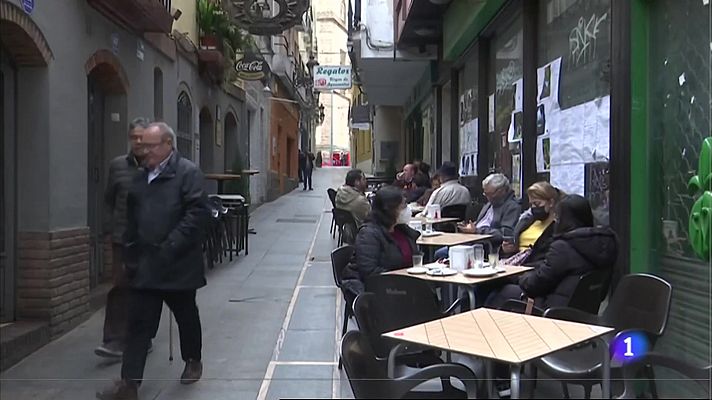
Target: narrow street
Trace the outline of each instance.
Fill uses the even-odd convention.
[[[314,191],[297,190],[255,210],[251,217],[251,225],[258,233],[250,236],[249,256],[240,255],[236,261],[218,266],[207,274],[208,285],[198,292],[203,334],[203,355],[204,371],[202,381],[186,387],[177,382],[184,365],[180,357],[178,333],[174,323],[174,361],[169,363],[168,307],[164,307],[161,323],[146,365],[146,378],[139,393],[141,399],[277,399],[281,397],[342,398],[351,396],[348,382],[337,370],[336,345],[340,334],[341,298],[334,285],[329,255],[335,244],[329,233],[331,214],[326,189],[340,185],[347,169],[317,169],[314,174]],[[104,314],[102,310],[93,314],[85,323],[31,355],[1,375],[0,397],[4,399],[93,399],[95,392],[119,377],[120,362],[109,362],[94,355],[93,350],[100,342]]]

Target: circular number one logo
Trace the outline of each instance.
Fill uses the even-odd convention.
[[[611,344],[611,353],[613,360],[621,363],[625,363],[633,360],[646,354],[649,347],[649,342],[647,337],[643,332],[637,331],[628,331],[626,332],[622,332],[617,335]]]

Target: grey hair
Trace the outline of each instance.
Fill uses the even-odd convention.
[[[140,117],[133,119],[130,123],[128,129],[128,133],[131,134],[131,132],[138,128],[146,129],[150,124],[150,120],[146,118],[142,117]]]
[[[173,129],[167,124],[163,122],[155,122],[150,125],[155,126],[159,128],[163,138],[169,137],[171,139],[173,150],[177,150],[177,137]]]
[[[508,178],[504,175],[500,173],[491,174],[484,179],[482,183],[482,187],[484,188],[488,186],[492,187],[496,189],[508,188],[510,185]]]

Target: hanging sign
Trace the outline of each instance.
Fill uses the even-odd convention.
[[[235,66],[238,78],[249,81],[260,80],[267,76],[270,72],[268,63],[263,59],[257,58],[255,54],[247,53],[241,59],[237,60]]]
[[[352,85],[351,72],[352,70],[350,65],[338,66],[323,66],[319,65],[314,67],[314,90],[321,90],[350,89]]]

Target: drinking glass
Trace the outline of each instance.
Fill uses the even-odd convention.
[[[427,223],[426,226],[426,232],[428,233],[432,233],[433,231],[433,224],[431,223]]]
[[[422,267],[423,265],[423,254],[421,253],[415,253],[412,255],[412,259],[413,267]]]
[[[474,267],[477,268],[481,268],[484,262],[484,249],[482,245],[480,244],[476,244],[473,246],[474,254]]]
[[[491,250],[488,255],[488,259],[489,263],[492,268],[498,268],[499,260],[499,246],[494,246]]]

